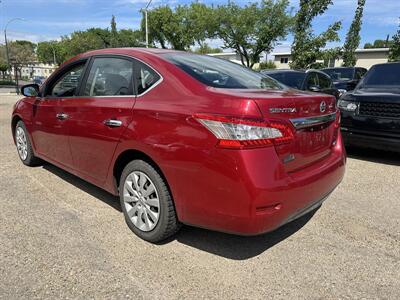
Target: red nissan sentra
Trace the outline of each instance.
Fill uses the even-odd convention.
[[[36,85],[28,85],[21,88],[25,97],[16,103],[12,116],[12,131],[19,155],[23,163],[30,166],[45,160],[120,197],[121,205],[127,224],[134,233],[147,241],[156,242],[174,234],[182,223],[242,235],[254,235],[271,231],[318,207],[340,182],[344,175],[346,158],[339,129],[339,115],[334,97],[291,90],[268,77],[228,61],[206,56],[168,50],[126,48],[97,50],[78,55],[61,66],[40,88]]]

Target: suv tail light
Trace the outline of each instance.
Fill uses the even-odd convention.
[[[254,120],[242,118],[219,116],[213,115],[197,114],[193,117],[214,134],[218,141],[218,146],[223,148],[242,149],[264,147],[288,143],[292,141],[294,137],[292,129],[289,124],[278,121],[268,121]]]

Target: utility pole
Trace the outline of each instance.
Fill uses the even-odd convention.
[[[146,47],[147,49],[149,45],[148,32],[148,8],[150,5],[152,1],[153,0],[149,0],[149,1],[145,7],[144,9],[145,17],[145,33],[146,43]]]

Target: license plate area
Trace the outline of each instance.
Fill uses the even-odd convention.
[[[325,124],[319,125],[301,129],[297,132],[299,136],[299,140],[298,149],[304,154],[308,154],[325,150],[330,147],[332,137],[330,133],[329,127],[332,123],[327,123]]]

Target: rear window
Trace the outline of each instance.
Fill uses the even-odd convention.
[[[400,63],[395,63],[391,64],[374,65],[369,71],[365,76],[361,86],[365,87],[385,86],[396,87],[400,87]]]
[[[354,68],[335,68],[333,69],[323,69],[322,71],[329,75],[332,79],[332,80],[336,80],[343,81],[352,80],[354,76],[354,72],[355,72]]]
[[[269,74],[269,76],[290,87],[297,89],[301,89],[306,75],[305,73],[293,72],[289,71],[287,72],[277,73],[273,73]]]
[[[284,87],[276,81],[269,77],[260,73],[251,70],[240,65],[226,60],[204,55],[167,53],[162,56],[166,59],[174,64],[191,76],[205,85],[217,88],[238,89],[283,89]]]

